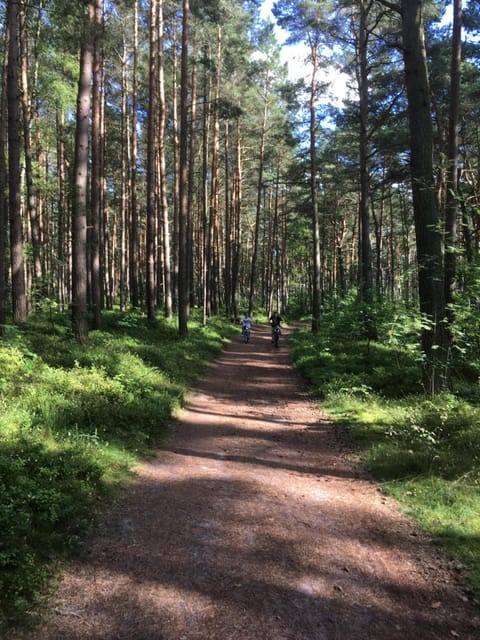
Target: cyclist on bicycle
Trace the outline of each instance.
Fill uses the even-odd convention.
[[[272,328],[272,342],[278,347],[278,339],[281,332],[281,323],[282,319],[278,312],[274,311],[271,316],[269,320]]]
[[[247,312],[240,322],[241,322],[242,330],[242,334],[244,337],[245,342],[249,342],[251,329],[252,325],[252,321],[250,312]]]

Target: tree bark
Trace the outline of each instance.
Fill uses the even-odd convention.
[[[318,214],[317,189],[316,136],[316,101],[318,61],[318,34],[309,35],[310,50],[312,59],[312,66],[310,90],[309,109],[310,114],[309,125],[310,136],[309,143],[310,153],[309,157],[310,165],[310,191],[312,223],[313,257],[312,310],[312,331],[316,333],[319,329],[321,305],[321,265],[320,242],[320,226]]]
[[[73,204],[72,211],[72,320],[74,333],[77,339],[81,344],[85,344],[88,338],[87,277],[87,209],[88,168],[89,154],[89,122],[91,107],[91,94],[93,59],[93,39],[95,8],[94,2],[89,2],[85,13],[80,60],[80,75],[78,87],[75,144]]]
[[[33,264],[34,290],[38,288],[42,289],[42,264],[40,252],[41,242],[40,224],[37,207],[37,202],[34,187],[31,130],[32,114],[28,76],[28,55],[26,25],[26,0],[20,0],[19,5],[19,36],[21,67],[21,87],[23,126],[23,135],[25,166],[26,201],[30,223],[30,228]]]
[[[359,97],[360,126],[359,147],[360,169],[360,244],[359,248],[360,260],[360,299],[368,304],[372,302],[372,275],[370,229],[370,192],[368,119],[369,109],[369,96],[367,50],[368,46],[367,9],[365,5],[365,0],[360,0],[360,20],[358,38],[358,75]]]
[[[423,4],[422,0],[402,0],[402,32],[409,119],[413,205],[415,222],[420,310],[425,319],[422,335],[422,347],[425,359],[423,370],[425,391],[433,395],[444,387],[448,378],[445,323],[441,230],[433,168],[433,137],[430,101],[430,92],[424,36],[424,31],[422,10]]]
[[[155,178],[155,142],[156,100],[156,83],[155,79],[157,50],[157,30],[156,26],[157,10],[157,0],[152,0],[150,7],[150,34],[149,91],[147,144],[147,208],[146,231],[146,294],[147,316],[150,321],[155,320],[155,239],[156,235]]]
[[[138,136],[137,132],[138,118],[138,60],[139,56],[138,45],[138,0],[134,0],[133,37],[133,51],[132,104],[131,137],[131,145],[132,151],[130,173],[130,193],[131,201],[130,206],[131,210],[130,227],[130,257],[129,264],[130,298],[131,304],[133,308],[139,307],[139,264],[138,209]]]
[[[217,35],[217,50],[214,105],[213,113],[212,134],[211,184],[210,193],[210,200],[207,253],[207,288],[208,306],[211,312],[218,313],[218,253],[217,249],[219,216],[219,146],[220,134],[219,109],[221,65],[222,33],[219,25]]]
[[[178,233],[179,255],[178,292],[179,333],[182,338],[188,335],[188,305],[189,301],[188,280],[188,228],[189,222],[188,199],[188,135],[189,131],[188,122],[188,84],[189,78],[188,65],[189,43],[189,17],[190,11],[189,0],[183,0],[182,37],[181,70],[180,122],[179,186],[179,226]]]
[[[259,156],[256,203],[256,213],[250,275],[249,305],[249,311],[252,312],[254,308],[255,294],[255,284],[257,277],[257,265],[259,249],[259,238],[262,198],[263,198],[263,181],[265,158],[265,148],[266,126],[268,114],[268,103],[269,79],[268,74],[265,80],[264,95],[264,104],[259,146]]]
[[[158,88],[158,98],[159,102],[158,109],[159,114],[158,133],[158,146],[160,169],[160,200],[161,216],[163,232],[163,267],[164,289],[164,299],[165,317],[170,320],[173,315],[172,286],[171,265],[171,245],[167,180],[166,147],[166,107],[165,92],[164,69],[164,13],[163,0],[160,0],[159,11]]]
[[[19,29],[18,2],[14,0],[9,0],[7,10],[7,18],[9,37],[7,84],[8,120],[8,176],[9,198],[10,246],[12,277],[12,291],[13,319],[15,323],[23,323],[27,318],[27,306],[23,249],[23,235],[21,211],[21,172],[20,151],[21,147],[20,136],[20,103],[19,96],[20,92],[19,77]]]
[[[7,126],[7,76],[8,54],[8,38],[5,36],[6,44],[6,53],[4,58],[1,89],[0,90],[0,335],[3,335],[3,327],[6,323],[7,271],[6,257],[8,226],[8,210],[6,154],[8,137]],[[5,29],[2,35],[7,36]]]
[[[91,296],[93,323],[94,329],[100,329],[102,324],[101,312],[103,305],[103,293],[100,251],[101,219],[101,196],[103,180],[102,153],[101,116],[102,107],[101,103],[102,97],[101,87],[102,69],[102,62],[100,33],[102,22],[101,0],[95,0],[95,34],[93,60],[92,122],[92,170],[91,191],[90,258],[91,282]]]
[[[454,339],[453,327],[455,316],[453,304],[456,285],[457,218],[458,212],[458,137],[460,102],[461,35],[462,19],[462,0],[453,0],[453,19],[452,42],[450,104],[449,111],[449,124],[447,148],[447,164],[445,235],[445,298],[446,312],[449,324],[449,335],[452,344]]]
[[[57,283],[60,307],[63,311],[67,307],[70,296],[69,286],[68,288],[69,276],[67,248],[68,227],[66,195],[66,186],[65,133],[65,115],[62,110],[58,110],[56,116],[57,156],[57,190],[58,194],[57,201],[58,212],[57,257],[58,270]]]

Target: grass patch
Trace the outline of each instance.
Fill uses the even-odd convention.
[[[433,541],[448,550],[452,557],[460,558],[468,568],[471,580],[477,594],[479,589],[478,576],[480,576],[480,514],[479,510],[480,486],[475,482],[471,482],[468,477],[456,482],[429,474],[399,483],[393,482],[386,483],[384,491],[397,498],[405,511],[420,522],[423,529],[432,535]]]
[[[395,496],[405,510],[416,518],[422,528],[433,540],[466,565],[473,590],[480,598],[480,392],[476,366],[458,362],[453,391],[428,400],[422,392],[417,350],[409,336],[403,342],[390,340],[391,333],[379,322],[381,330],[377,343],[351,338],[346,331],[339,331],[333,318],[315,336],[308,330],[299,331],[289,339],[293,361],[329,413],[347,432],[353,445],[362,453],[365,464],[377,480],[383,483],[385,491]],[[475,375],[468,377],[468,371],[473,371]]]
[[[0,345],[0,550],[0,630],[5,629],[29,610],[46,587],[57,563],[81,548],[94,521],[99,499],[118,483],[125,481],[133,465],[161,442],[173,413],[183,404],[186,392],[198,379],[238,329],[229,323],[212,319],[207,326],[191,322],[188,338],[180,339],[175,323],[162,322],[150,323],[139,314],[107,313],[102,331],[91,331],[88,347],[81,347],[73,340],[67,318],[60,316],[53,319],[32,318],[22,329],[9,327]]]

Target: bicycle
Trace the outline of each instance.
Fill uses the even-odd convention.
[[[276,325],[272,327],[272,341],[274,345],[274,346],[278,348],[279,344],[279,338],[281,334],[281,329],[279,325]]]
[[[244,327],[242,331],[242,333],[244,340],[245,343],[248,343],[250,339],[250,328],[246,327]]]

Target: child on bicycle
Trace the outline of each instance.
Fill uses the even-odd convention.
[[[282,319],[278,312],[274,311],[271,316],[269,320],[272,330],[272,342],[278,347],[278,339],[281,334],[281,323]]]
[[[250,334],[252,325],[252,321],[250,312],[247,312],[240,322],[242,327],[242,335],[243,335],[246,342],[248,342],[250,338]]]

